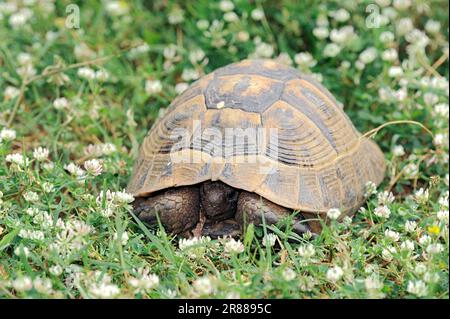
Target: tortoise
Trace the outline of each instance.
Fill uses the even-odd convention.
[[[162,224],[169,232],[186,237],[203,235],[215,238],[222,236],[239,236],[244,226],[250,223],[260,225],[265,220],[266,225],[271,225],[296,212],[290,229],[299,234],[309,231],[314,234],[320,232],[320,223],[312,221],[318,216],[326,219],[326,211],[336,207],[345,215],[353,214],[364,202],[365,185],[370,181],[378,185],[384,177],[385,163],[383,153],[376,144],[359,133],[332,94],[312,78],[291,67],[269,59],[247,59],[220,68],[196,81],[172,102],[164,114],[152,127],[142,143],[127,190],[135,196],[134,211],[139,219],[150,224],[157,224],[157,213]]]

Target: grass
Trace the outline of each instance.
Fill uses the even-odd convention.
[[[375,1],[387,23],[368,29],[366,8],[371,1],[258,1],[211,2],[137,1],[76,1],[80,14],[80,29],[68,28],[77,21],[70,1],[41,1],[25,6],[14,0],[0,5],[0,298],[198,298],[448,298],[448,175],[448,2],[398,1]],[[300,238],[274,227],[270,236],[267,229],[250,227],[240,241],[202,239],[183,241],[158,229],[148,229],[131,213],[129,196],[124,192],[139,145],[154,121],[183,88],[201,75],[249,56],[276,58],[316,77],[333,93],[360,132],[365,133],[383,124],[373,137],[384,151],[388,165],[386,178],[377,190],[369,193],[367,202],[354,218],[331,222],[316,239]],[[418,125],[407,125],[404,121],[416,121],[432,132],[433,137]],[[403,124],[383,125],[398,120]]]

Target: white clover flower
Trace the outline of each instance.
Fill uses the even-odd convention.
[[[289,54],[285,52],[281,52],[274,60],[278,63],[285,65],[290,66],[294,63],[293,62]]]
[[[27,192],[23,194],[24,199],[28,202],[37,202],[39,199],[39,195],[35,192],[31,191],[27,191]]]
[[[402,242],[400,246],[401,250],[406,251],[414,251],[415,247],[415,246],[414,242],[408,239],[403,242]]]
[[[356,69],[361,71],[362,70],[367,66],[360,60],[357,60],[355,63],[355,65]]]
[[[74,54],[77,60],[88,60],[94,58],[95,54],[95,52],[89,48],[84,42],[75,45],[74,50]]]
[[[395,199],[395,197],[392,192],[383,191],[383,192],[378,193],[377,197],[377,201],[379,205],[387,205],[393,203]]]
[[[349,25],[343,27],[339,29],[335,29],[331,30],[330,35],[330,39],[336,44],[340,45],[344,45],[354,40],[357,36],[355,32],[354,31],[354,27]]]
[[[17,60],[19,64],[23,66],[24,65],[32,64],[32,56],[28,53],[20,52],[17,56]]]
[[[220,10],[225,12],[232,11],[234,8],[235,7],[233,2],[228,0],[222,0],[221,2],[220,0],[219,6]]]
[[[414,272],[418,275],[423,275],[427,270],[427,266],[423,263],[417,263],[414,269]]]
[[[391,62],[396,61],[398,58],[398,53],[396,49],[392,48],[385,50],[382,54],[382,58],[384,61]]]
[[[182,82],[175,84],[175,90],[177,94],[181,94],[182,93],[186,90],[187,90],[189,86],[188,83]]]
[[[51,280],[47,278],[42,278],[38,277],[33,280],[33,285],[36,290],[37,291],[42,294],[50,294],[52,291],[52,284]]]
[[[234,12],[226,12],[223,17],[224,21],[231,23],[234,22],[238,21],[239,19],[238,15]]]
[[[94,78],[99,81],[102,82],[106,81],[108,80],[110,76],[108,72],[105,70],[101,69],[96,71],[95,74]]]
[[[51,215],[47,212],[43,211],[39,211],[39,213],[35,215],[33,219],[33,223],[34,223],[41,226],[43,230],[44,229],[48,229],[53,226],[53,219]]]
[[[404,155],[405,155],[405,153],[404,149],[402,145],[395,145],[392,150],[393,156],[400,157]]]
[[[185,68],[187,69],[183,69],[183,71],[181,77],[183,80],[187,82],[193,80],[197,80],[200,76],[200,75],[197,70],[190,68]]]
[[[192,284],[195,291],[197,293],[200,295],[209,295],[213,293],[214,289],[214,287],[212,281],[207,277],[203,277],[196,279]]]
[[[365,185],[365,192],[364,196],[367,197],[371,197],[369,196],[373,195],[377,193],[377,187],[375,183],[371,181],[368,181]]]
[[[430,106],[433,106],[439,102],[439,98],[436,94],[429,92],[428,92],[424,94],[423,98],[425,103]]]
[[[437,217],[439,221],[447,225],[449,224],[449,211],[447,210],[441,210],[437,212]]]
[[[154,274],[149,273],[149,269],[145,267],[138,270],[138,275],[137,277],[133,277],[128,280],[128,282],[134,289],[135,287],[136,292],[145,292],[155,288],[159,286],[160,281],[158,276]]]
[[[116,152],[117,150],[116,146],[114,144],[110,143],[103,143],[105,144],[101,144],[101,151],[103,155],[110,155]]]
[[[263,245],[266,247],[273,247],[275,244],[278,237],[274,234],[272,233],[268,233],[270,234],[265,235],[263,239]]]
[[[54,169],[54,163],[52,162],[46,162],[48,163],[44,163],[42,166],[46,171],[50,171]]]
[[[302,258],[309,259],[311,258],[316,254],[314,246],[311,244],[305,244],[307,245],[302,245],[298,247],[298,252],[299,256],[304,257]]]
[[[129,10],[128,4],[124,1],[108,1],[105,6],[106,12],[112,16],[121,16],[127,14]]]
[[[312,32],[315,37],[320,40],[325,39],[329,36],[329,31],[327,27],[315,27]]]
[[[425,204],[429,199],[429,191],[430,190],[421,188],[415,192],[413,196],[414,200],[419,204]]]
[[[393,100],[394,96],[394,92],[389,88],[384,88],[382,87],[378,89],[378,93],[380,100],[384,101],[388,101]]]
[[[295,271],[288,267],[283,270],[282,275],[285,281],[291,281],[295,279],[296,278],[296,274]]]
[[[168,22],[173,25],[179,24],[183,22],[184,20],[184,10],[177,6],[169,12],[168,17]]]
[[[17,167],[22,168],[28,166],[29,161],[28,160],[28,159],[21,154],[19,153],[15,153],[11,154],[8,154],[5,158],[6,162],[9,163],[15,164]]]
[[[397,34],[402,35],[404,35],[414,29],[414,26],[412,21],[411,18],[403,18],[399,20],[398,21],[396,24],[396,30]]]
[[[309,68],[310,68],[316,65],[317,62],[309,52],[300,52],[294,56],[294,60],[296,64]]]
[[[438,147],[441,146],[445,145],[444,144],[448,139],[446,135],[446,134],[439,133],[435,135],[433,139],[433,144]]]
[[[40,213],[41,212],[38,208],[34,207],[29,207],[31,208],[27,208],[25,211],[26,214],[32,217]]]
[[[390,217],[391,212],[388,206],[383,205],[376,207],[374,210],[374,214],[379,217],[382,218],[386,218],[386,219]]]
[[[341,279],[344,273],[341,267],[337,266],[335,266],[333,267],[328,269],[326,275],[327,279],[332,282],[336,282]]]
[[[49,155],[49,151],[47,148],[39,147],[33,150],[33,156],[37,161],[41,162],[47,160]]]
[[[122,191],[118,191],[113,193],[112,196],[113,199],[116,203],[121,204],[128,204],[134,201],[134,197],[133,195],[128,193],[124,190]]]
[[[432,254],[438,254],[444,251],[444,247],[443,245],[439,243],[434,243],[436,244],[429,244],[426,249],[427,253]]]
[[[326,57],[333,57],[337,56],[340,52],[341,51],[341,47],[338,45],[334,43],[330,43],[326,45],[323,51],[323,55]]]
[[[194,49],[189,52],[189,60],[190,60],[192,64],[194,64],[198,62],[203,60],[205,57],[205,53],[202,49],[198,48]],[[239,38],[239,33],[238,36]]]
[[[418,175],[419,171],[419,169],[417,165],[413,163],[409,163],[403,168],[404,174],[406,178],[413,178]]]
[[[145,91],[148,95],[152,95],[160,93],[162,90],[162,85],[161,81],[157,80],[147,80],[145,83]]]
[[[388,246],[382,250],[381,257],[386,261],[392,261],[393,257],[393,254],[397,253],[397,252],[396,248],[392,246]]]
[[[114,233],[113,238],[116,242],[116,240],[120,239],[120,243],[124,246],[126,245],[129,239],[129,236],[127,232],[125,231],[121,233],[120,237],[119,239],[119,234],[117,233],[118,232]]]
[[[433,20],[431,19],[427,21],[425,25],[425,29],[428,33],[432,34],[436,34],[439,33],[440,29],[441,29],[441,25],[439,21]]]
[[[253,9],[251,13],[251,18],[256,21],[259,21],[263,19],[264,17],[264,11],[262,9],[256,8],[257,9]]]
[[[32,77],[36,74],[36,70],[31,64],[27,64],[23,66],[16,69],[17,74],[23,79],[27,79]]]
[[[32,279],[27,276],[22,276],[24,277],[19,277],[12,281],[12,286],[16,291],[21,292],[28,291],[32,289],[33,287]]]
[[[149,52],[150,50],[150,46],[146,43],[144,43],[140,45],[135,47],[130,50],[127,56],[131,59],[134,59]]]
[[[419,243],[422,245],[426,245],[430,244],[432,240],[431,237],[425,234],[423,234],[419,239]]]
[[[406,87],[403,87],[396,91],[394,91],[394,96],[397,101],[400,102],[404,101],[407,97],[408,96]]]
[[[408,9],[411,5],[411,0],[394,0],[393,3],[394,8],[401,11]]]
[[[369,298],[382,298],[384,297],[384,293],[380,292],[384,285],[382,281],[375,275],[371,275],[364,280],[365,288],[368,294]]]
[[[227,240],[224,246],[224,250],[226,253],[237,254],[242,253],[244,250],[244,245],[238,239],[236,242],[236,240],[232,238],[228,240]]]
[[[206,250],[206,246],[211,240],[212,239],[208,236],[203,236],[199,237],[195,237],[187,239],[180,239],[179,242],[179,249],[182,251],[186,252],[188,257],[194,259],[203,257],[204,254]]]
[[[413,50],[408,52],[416,52],[418,51],[413,51],[418,49],[422,49],[426,47],[430,41],[429,37],[422,31],[418,29],[413,29],[413,30],[406,34],[405,37],[406,40],[413,45],[407,47],[407,51],[409,50]]]
[[[393,78],[397,78],[403,75],[403,71],[402,67],[398,66],[391,66],[388,70],[388,76]]]
[[[365,64],[369,64],[373,62],[376,59],[377,55],[377,51],[375,47],[370,47],[361,52],[358,59]]]
[[[255,51],[254,53],[255,57],[268,58],[272,57],[274,53],[274,49],[272,45],[264,42],[261,42],[256,45]]]
[[[414,221],[406,221],[404,227],[406,232],[411,233],[415,232],[415,231],[417,228],[417,223]]]
[[[321,13],[317,16],[316,23],[317,25],[321,27],[329,26],[329,23],[327,15],[325,13]]]
[[[248,32],[246,31],[239,31],[236,36],[236,39],[240,42],[247,42],[249,40],[250,36]]]
[[[25,255],[23,256],[28,257],[30,255],[30,251],[28,247],[20,245],[14,249],[14,254],[17,256]]]
[[[5,141],[13,141],[16,137],[16,131],[12,129],[4,128],[0,131],[0,141],[4,140]]]
[[[9,25],[14,29],[20,28],[21,27],[25,25],[29,19],[33,16],[33,12],[29,9],[25,8],[13,14],[9,17]]]
[[[85,175],[85,171],[82,169],[77,165],[73,163],[70,163],[64,166],[65,171],[66,170],[72,175],[77,177],[81,177]]]
[[[425,283],[421,280],[417,280],[415,281],[409,281],[407,287],[407,291],[412,294],[416,295],[418,297],[423,297],[427,295],[428,293],[428,289]]]
[[[102,282],[98,284],[96,283],[92,284],[89,288],[89,292],[96,298],[106,299],[110,299],[115,297],[120,294],[120,290],[118,286],[114,284]]]
[[[392,32],[388,31],[385,31],[380,34],[380,38],[379,38],[382,43],[390,43],[394,41],[395,40],[395,36]]]
[[[5,89],[3,94],[5,99],[8,100],[14,99],[15,97],[19,96],[20,92],[21,91],[17,88],[12,86],[7,86]]]
[[[102,161],[96,159],[92,159],[84,162],[84,167],[87,173],[93,176],[99,176],[101,173],[103,169],[102,165]]]
[[[88,67],[82,67],[78,69],[77,74],[80,78],[83,78],[89,80],[94,80],[96,76],[94,70]]]
[[[312,291],[317,284],[317,280],[314,277],[310,276],[301,276],[299,279],[299,288],[301,291],[305,291],[307,292]]]
[[[210,24],[208,20],[200,19],[202,20],[198,20],[196,24],[197,28],[201,30],[205,30],[208,29],[208,28]]]
[[[58,98],[53,101],[53,105],[55,109],[60,110],[67,108],[70,106],[69,102],[66,98],[62,97],[63,98]]]
[[[341,214],[341,211],[338,209],[336,208],[332,208],[327,211],[327,217],[332,220],[334,220],[338,219]]]
[[[400,238],[400,234],[398,232],[388,229],[386,229],[384,233],[387,238],[395,242],[397,242]]]
[[[55,276],[60,276],[62,274],[63,270],[61,266],[59,265],[54,265],[50,267],[49,270],[50,273]]]
[[[338,22],[344,22],[350,19],[350,13],[346,10],[342,8],[335,11],[331,11],[329,14],[332,18]]]

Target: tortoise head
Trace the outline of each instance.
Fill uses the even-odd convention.
[[[234,216],[236,212],[236,209],[239,192],[236,189],[221,182],[206,182],[201,185],[200,189],[201,203],[203,209],[208,219],[217,221],[226,219]]]

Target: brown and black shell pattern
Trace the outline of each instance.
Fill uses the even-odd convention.
[[[382,152],[374,142],[361,136],[329,91],[320,84],[291,67],[280,64],[272,60],[257,60],[246,60],[223,67],[201,78],[173,101],[165,114],[151,129],[143,142],[128,189],[134,196],[145,196],[160,190],[178,186],[196,184],[209,180],[219,180],[233,187],[256,193],[279,205],[306,212],[324,213],[331,208],[338,208],[346,212],[354,212],[363,203],[366,183],[370,181],[378,185],[382,181],[385,171],[385,160]],[[175,129],[183,129],[193,136],[200,126],[202,130],[213,128],[222,132],[226,137],[225,128],[243,128],[277,129],[278,152],[271,152],[271,139],[267,139],[264,148],[257,148],[246,145],[236,145],[236,139],[211,140],[206,142],[219,144],[226,151],[217,154],[208,147],[201,148],[194,143],[205,143],[205,136],[199,141],[192,137],[193,143],[187,143],[173,154],[173,146],[177,141],[172,136]],[[184,157],[186,161],[172,159]]]

